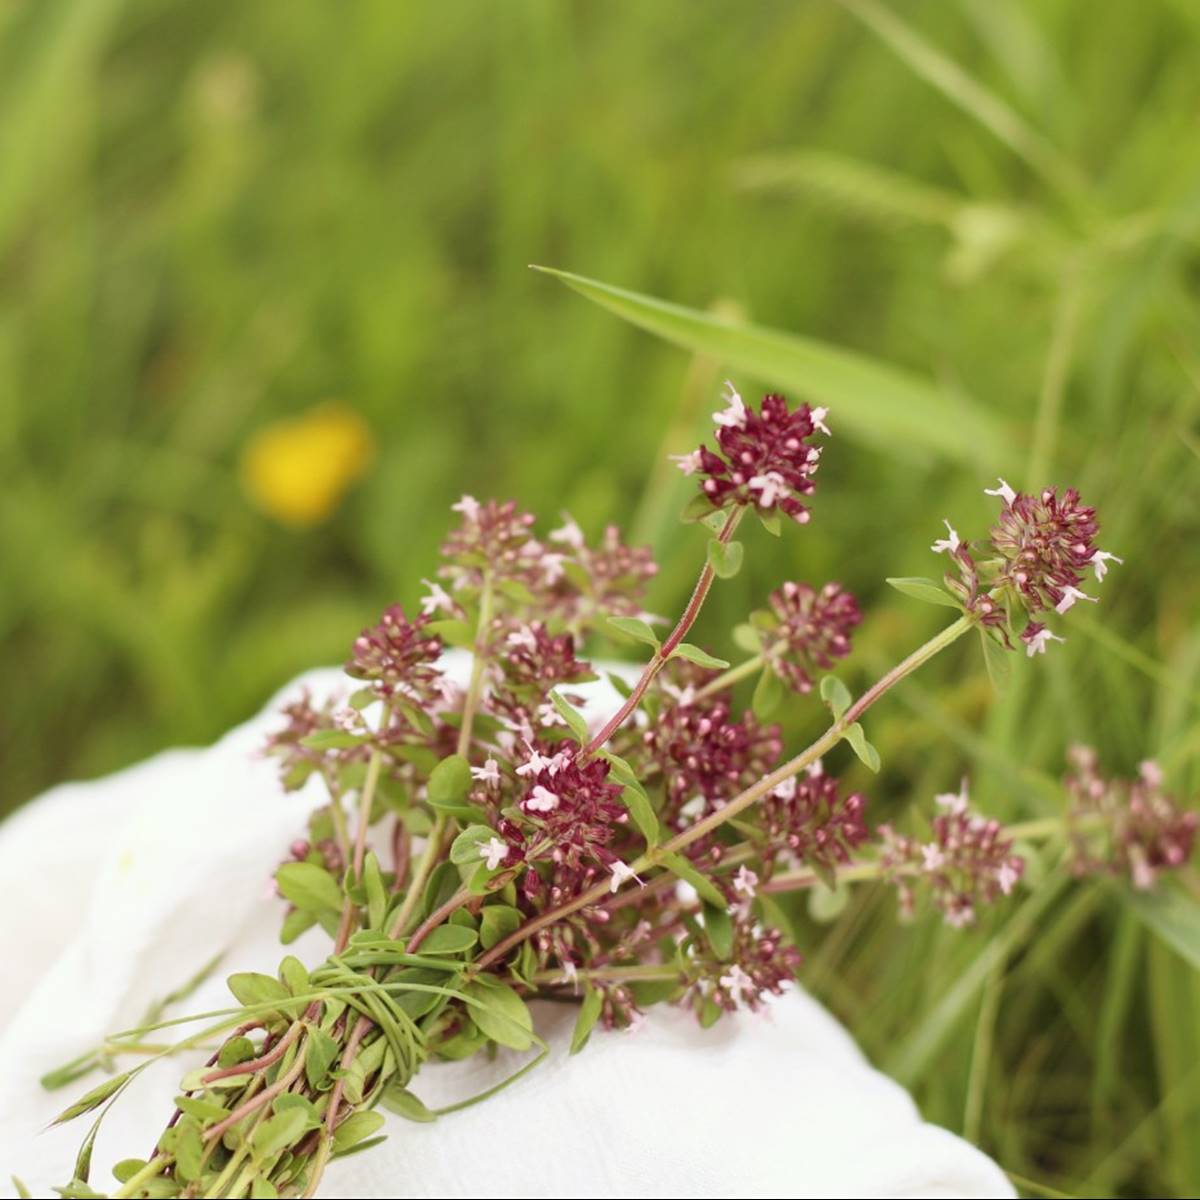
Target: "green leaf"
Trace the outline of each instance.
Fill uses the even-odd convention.
[[[878,773],[881,765],[880,757],[875,747],[867,740],[862,725],[856,722],[847,729],[843,736],[850,744],[858,757],[872,772]]]
[[[333,1140],[334,1152],[341,1153],[372,1136],[385,1124],[385,1118],[377,1112],[366,1111],[355,1113],[345,1120],[335,1131]]]
[[[734,578],[741,569],[744,558],[744,548],[741,542],[735,541],[724,543],[715,538],[709,541],[707,549],[707,560],[716,576],[723,579]]]
[[[703,923],[706,937],[718,958],[724,961],[728,960],[732,954],[733,946],[733,927],[724,897],[720,905],[705,902],[703,908]]]
[[[570,1046],[570,1054],[575,1055],[585,1046],[602,1011],[603,999],[602,993],[595,988],[586,987],[572,1035]]]
[[[289,999],[291,994],[285,986],[275,978],[256,972],[240,972],[228,976],[227,983],[230,991],[241,1004],[248,1006],[264,1003],[270,1003]]]
[[[1004,692],[1010,682],[1012,671],[1012,653],[988,634],[985,630],[981,629],[980,633],[986,669],[993,686],[998,693]]]
[[[280,1113],[294,1109],[301,1111],[305,1115],[307,1124],[310,1129],[318,1128],[322,1122],[321,1116],[312,1100],[305,1096],[294,1093],[286,1093],[275,1098],[271,1106],[274,1112]]]
[[[924,602],[961,610],[961,606],[956,599],[934,580],[922,577],[890,577],[885,580],[891,587],[904,594]]]
[[[342,730],[330,729],[317,731],[300,739],[300,745],[312,749],[319,750],[352,748],[363,745],[370,740],[370,734],[355,734]]]
[[[476,864],[481,860],[480,846],[498,836],[489,826],[478,824],[470,824],[458,834],[451,846],[449,856],[451,862],[458,865]]]
[[[756,628],[748,623],[743,623],[734,627],[732,634],[732,639],[735,645],[749,654],[754,655],[761,653],[763,648],[761,636]]]
[[[440,761],[430,775],[427,790],[427,801],[431,806],[441,809],[455,809],[464,805],[472,783],[469,764],[463,756],[455,754]]]
[[[316,914],[298,909],[291,909],[285,916],[281,926],[280,935],[281,944],[288,945],[295,941],[300,935],[317,923]]]
[[[724,896],[707,877],[702,874],[691,862],[678,852],[673,851],[659,856],[658,861],[680,879],[692,886],[702,899],[717,907],[723,907],[726,903]]]
[[[257,1155],[264,1158],[274,1156],[293,1144],[308,1131],[308,1120],[306,1112],[300,1109],[292,1108],[274,1115],[257,1127],[251,1137],[251,1142]]]
[[[519,910],[509,905],[495,904],[484,907],[480,914],[480,927],[479,936],[481,946],[486,950],[491,948],[517,929],[521,924],[522,916]]]
[[[782,521],[778,509],[763,510],[756,507],[755,511],[762,526],[771,536],[780,537],[782,533]]]
[[[658,638],[651,626],[645,621],[639,618],[629,617],[610,617],[606,620],[608,626],[620,634],[651,646],[657,649],[660,643]]]
[[[605,677],[622,699],[628,699],[632,692],[632,688],[629,682],[614,672],[605,672]]]
[[[256,1176],[251,1182],[250,1200],[278,1200],[279,1194],[278,1190],[271,1181],[260,1176]]]
[[[126,1182],[141,1170],[147,1166],[147,1160],[131,1158],[119,1161],[112,1167],[112,1172],[117,1181],[122,1183]],[[25,1196],[29,1193],[21,1193]]]
[[[581,713],[573,707],[555,690],[551,690],[549,696],[557,712],[563,719],[580,744],[586,744],[589,739],[589,733],[587,724]]]
[[[382,1092],[380,1103],[392,1113],[414,1122],[429,1123],[435,1121],[437,1117],[417,1096],[401,1085],[396,1078]]]
[[[287,955],[280,964],[279,974],[290,995],[294,996],[305,994],[310,990],[309,975],[307,970],[304,966],[295,956]]]
[[[1015,453],[1005,430],[992,415],[961,394],[950,393],[906,371],[826,343],[759,326],[741,324],[564,271],[535,267],[624,319],[687,350],[697,352],[773,384],[811,402],[831,406],[837,425],[834,430],[869,442],[900,458],[931,453],[975,466],[981,445],[987,447],[993,461],[1003,461]]]
[[[778,709],[785,696],[784,685],[772,667],[768,663],[761,672],[752,699],[751,708],[758,721],[767,722]]]
[[[193,1117],[202,1124],[217,1122],[229,1115],[230,1110],[212,1100],[196,1096],[179,1095],[175,1099],[175,1105],[181,1112]]]
[[[842,681],[833,675],[827,675],[822,678],[820,685],[820,696],[830,708],[835,719],[840,719],[850,706],[853,700],[850,693]]]
[[[648,797],[637,785],[624,787],[621,798],[630,814],[631,818],[649,846],[655,846],[658,842],[660,834],[659,822]]]
[[[339,1044],[332,1036],[318,1028],[309,1028],[306,1039],[304,1065],[305,1075],[310,1086],[314,1089],[323,1090],[328,1083],[327,1076],[339,1054]]]
[[[702,667],[721,670],[728,668],[731,664],[727,661],[713,656],[691,643],[683,642],[676,646],[671,656],[685,659]]]
[[[612,778],[626,786],[633,787],[641,790],[642,786],[636,774],[630,765],[625,759],[606,749],[601,749],[598,753],[610,763],[610,774]]]
[[[700,522],[707,522],[711,516],[716,515],[723,519],[723,514],[718,510],[714,510],[712,503],[704,493],[701,492],[692,496],[684,506],[680,514],[680,520],[687,525]]]
[[[463,989],[463,994],[476,1002],[468,1007],[471,1019],[486,1036],[501,1045],[520,1051],[527,1050],[532,1044],[532,1019],[526,1004],[512,988],[493,977],[484,975]]]
[[[387,910],[389,899],[378,860],[374,852],[370,850],[366,855],[363,866],[363,881],[367,898],[368,926],[375,928],[381,927]]]
[[[223,1069],[254,1058],[257,1052],[254,1043],[248,1038],[244,1036],[239,1036],[229,1040],[221,1047],[218,1057],[217,1066]]]
[[[831,888],[824,886],[811,888],[808,893],[807,908],[809,916],[819,924],[831,923],[844,911],[850,897],[850,887],[844,884]]]
[[[196,1180],[201,1175],[204,1146],[200,1128],[194,1118],[186,1116],[177,1124],[177,1134],[174,1147],[175,1164],[174,1169],[176,1177],[186,1183]]]
[[[443,905],[458,889],[461,883],[459,869],[455,864],[448,862],[441,862],[429,876],[422,899],[421,919],[426,918]]]
[[[446,955],[462,953],[474,947],[479,939],[475,930],[452,924],[437,926],[420,944],[419,949],[422,955]]]
[[[318,913],[324,910],[340,911],[344,898],[339,884],[325,868],[311,862],[286,863],[278,869],[275,877],[281,893],[293,905],[302,911]]]

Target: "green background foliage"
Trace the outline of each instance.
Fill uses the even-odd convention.
[[[1191,0],[987,0],[617,4],[524,0],[503,3],[186,4],[176,0],[68,0],[0,7],[0,714],[0,812],[58,781],[104,773],[172,743],[212,740],[304,667],[341,660],[352,635],[392,598],[414,605],[458,494],[511,496],[553,522],[567,508],[591,534],[610,518],[656,547],[663,565],[651,607],[676,612],[704,553],[704,532],[675,521],[689,488],[663,461],[700,440],[724,374],[829,404],[833,431],[809,527],[777,541],[748,528],[746,569],[717,588],[693,639],[721,657],[737,656],[727,630],[783,578],[842,581],[869,613],[844,676],[855,690],[937,628],[940,614],[886,588],[883,578],[937,573],[928,548],[946,515],[966,537],[982,535],[996,507],[980,493],[1002,473],[1016,486],[1074,482],[1102,514],[1101,544],[1127,559],[1104,584],[1102,605],[1069,614],[1066,646],[1016,670],[1010,690],[995,700],[976,647],[958,646],[866,721],[885,766],[879,780],[839,759],[878,817],[896,820],[969,772],[976,800],[1002,819],[1056,813],[1063,746],[1085,739],[1115,772],[1157,755],[1180,793],[1200,786],[1200,274],[1199,7]],[[926,1115],[972,1137],[1042,1193],[1193,1195],[1200,1186],[1200,954],[1194,908],[1180,890],[1167,917],[1130,906],[1119,888],[1036,886],[965,937],[926,919],[897,931],[891,899],[864,890],[829,924],[802,922],[806,983],[847,1022],[872,1058],[914,1089]],[[296,532],[254,509],[238,481],[241,450],[258,430],[333,397],[361,412],[377,445],[372,467],[325,523]],[[695,310],[692,316],[593,290],[591,295],[666,342],[604,312],[528,263],[546,264]],[[819,731],[816,701],[786,714],[790,739]]]

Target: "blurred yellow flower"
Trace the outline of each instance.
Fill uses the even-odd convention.
[[[336,509],[349,485],[362,475],[374,452],[374,443],[369,429],[358,413],[342,403],[326,403],[293,418],[276,421],[255,433],[241,453],[241,480],[246,493],[259,508],[282,523],[296,527],[312,526],[324,520]]]

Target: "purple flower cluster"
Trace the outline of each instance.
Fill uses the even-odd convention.
[[[885,875],[898,889],[902,913],[911,915],[914,905],[914,884],[922,884],[950,926],[958,928],[974,924],[979,906],[1011,894],[1023,875],[1025,861],[1013,852],[1013,844],[999,823],[970,811],[965,780],[960,793],[936,796],[936,802],[943,810],[932,820],[932,838],[924,843],[898,833],[888,825],[878,827],[883,845],[881,863]]]
[[[1071,800],[1068,818],[1074,870],[1078,873],[1106,872],[1126,875],[1137,889],[1151,889],[1162,871],[1182,868],[1191,857],[1200,820],[1197,811],[1181,809],[1173,797],[1163,791],[1164,777],[1156,762],[1144,761],[1135,780],[1107,779],[1100,774],[1097,753],[1090,747],[1074,746],[1068,754],[1070,770],[1063,783]]]
[[[525,779],[526,789],[520,803],[521,812],[536,834],[526,833],[527,839],[545,844],[553,861],[577,870],[586,860],[607,868],[618,858],[607,848],[618,828],[626,823],[629,814],[620,800],[622,786],[609,782],[610,764],[602,758],[584,760],[571,748],[552,751],[542,745],[531,745],[529,758],[516,772]]]
[[[1085,572],[1090,566],[1098,582],[1106,576],[1109,562],[1122,562],[1116,555],[1097,549],[1095,542],[1098,526],[1094,509],[1081,503],[1077,489],[1067,488],[1060,497],[1057,488],[1045,488],[1036,496],[1016,491],[1002,478],[998,488],[984,491],[1001,499],[1002,508],[986,545],[991,557],[977,564],[969,543],[962,541],[949,521],[945,521],[948,536],[933,543],[932,550],[949,554],[958,575],[945,574],[946,587],[981,625],[992,628],[997,638],[1011,648],[1008,630],[1018,623],[1024,626],[1020,636],[1028,657],[1046,651],[1049,642],[1066,640],[1050,631],[1044,622],[1033,618],[1046,611],[1064,614],[1079,601],[1096,601],[1081,589]]]
[[[421,704],[428,703],[440,692],[440,672],[435,666],[442,653],[442,642],[426,630],[427,618],[422,616],[410,622],[398,604],[393,604],[385,610],[378,624],[363,630],[353,644],[352,657],[345,665],[345,672],[353,678],[369,682],[377,695],[386,701],[396,697]]]
[[[865,819],[866,799],[858,792],[841,799],[838,778],[826,773],[818,760],[803,776],[793,776],[768,794],[762,802],[761,822],[771,848],[799,862],[814,866],[831,868],[849,861],[853,850],[865,844],[869,836]]]
[[[703,961],[689,987],[687,997],[702,1022],[710,1021],[723,1012],[733,1012],[739,1009],[760,1010],[768,995],[781,995],[793,982],[802,960],[800,952],[785,940],[780,930],[761,927],[751,915],[738,912],[732,917],[732,949],[726,959]]]
[[[777,623],[770,629],[761,631],[765,653],[775,670],[793,690],[803,694],[813,689],[815,676],[834,667],[836,660],[847,657],[851,650],[851,632],[861,623],[862,615],[855,597],[835,582],[826,583],[819,591],[804,583],[788,582],[769,596],[769,603]]]
[[[828,410],[803,404],[792,410],[783,396],[774,393],[764,396],[758,413],[746,405],[731,383],[726,384],[726,408],[713,415],[719,454],[703,446],[689,454],[674,457],[684,474],[703,474],[702,492],[716,510],[736,506],[753,506],[764,514],[779,510],[800,524],[807,523],[811,514],[800,498],[810,496],[816,487],[812,478],[819,466],[820,449],[807,441],[817,430],[829,434],[824,422]]]
[[[748,712],[734,720],[727,691],[708,696],[697,696],[694,682],[683,686],[664,693],[668,699],[643,735],[644,750],[665,781],[664,817],[673,829],[682,830],[717,809],[749,783],[769,772],[778,760],[782,747],[778,726],[763,726]],[[711,673],[694,671],[688,673],[693,679],[711,677]]]

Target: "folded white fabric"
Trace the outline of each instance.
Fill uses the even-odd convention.
[[[556,1005],[539,1005],[535,1016],[553,1051],[547,1062],[497,1097],[427,1125],[389,1118],[385,1144],[330,1166],[323,1193],[351,1197],[440,1197],[1013,1196],[1005,1176],[986,1156],[946,1131],[923,1123],[907,1093],[868,1065],[848,1035],[816,1002],[797,989],[757,1016],[744,1014],[702,1032],[687,1013],[656,1009],[637,1033],[596,1033],[582,1055],[566,1056],[573,1014]],[[238,969],[273,971],[282,953],[277,941],[281,904],[270,896],[269,877],[319,794],[283,795],[273,765],[257,754],[278,706],[276,702],[207,750],[174,750],[103,780],[56,788],[0,825],[0,949],[7,972],[0,999],[0,1166],[42,1197],[69,1178],[83,1123],[45,1130],[49,1120],[95,1080],[51,1094],[38,1086],[39,1075],[97,1044],[106,1033],[136,1025],[149,999],[169,993],[209,957],[225,950],[220,971],[185,1003],[185,1012],[226,1007],[225,974]],[[114,1107],[97,1141],[92,1186],[106,1190],[114,1161],[150,1153],[189,1060],[166,1059],[149,1068]],[[512,1059],[429,1065],[413,1088],[433,1107],[474,1095],[518,1066]],[[320,671],[298,679],[281,696],[308,686],[318,698],[349,685],[339,671]],[[293,949],[303,960],[317,962],[327,950],[325,935],[310,930]],[[603,686],[594,684],[588,707],[600,712],[613,701]]]

